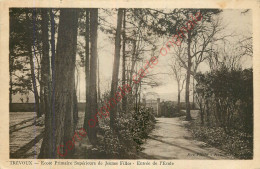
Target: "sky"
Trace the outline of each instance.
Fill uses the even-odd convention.
[[[153,69],[149,70],[149,74],[159,74],[153,77],[155,81],[160,82],[161,86],[150,88],[152,87],[145,86],[143,87],[142,96],[150,92],[154,92],[158,94],[162,101],[165,100],[177,101],[177,84],[173,76],[168,74],[170,70],[169,64],[173,56],[173,55],[170,51],[166,56],[158,58],[158,63]],[[108,35],[99,30],[98,31],[98,51],[100,74],[100,85],[102,93],[110,90],[110,85],[112,77],[112,72],[115,46],[113,40],[109,39]],[[229,39],[229,41],[234,42],[240,37],[246,35],[250,35],[252,32],[252,15],[251,11],[245,14],[241,14],[242,10],[232,10],[226,9],[218,16],[222,19],[225,29],[223,34],[235,33],[237,36]],[[78,101],[83,102],[85,101],[85,78],[84,67],[79,67],[77,72],[79,76],[76,80],[78,84],[77,89]],[[242,59],[243,68],[252,67],[252,57],[246,57]],[[201,63],[198,70],[204,72],[210,68],[205,63]],[[158,48],[164,47],[164,42],[168,39],[161,39],[161,40],[157,42]],[[116,16],[114,17],[110,17],[108,21],[109,22],[115,25],[117,20]],[[146,52],[143,57],[148,60],[152,57],[150,52]],[[84,44],[84,37],[78,37],[78,40]],[[14,96],[13,101],[16,102],[20,102],[19,98],[15,97]],[[181,96],[181,101],[184,101],[184,89]],[[150,97],[153,99],[157,99],[148,95],[147,100]],[[77,56],[77,60],[79,61],[81,57]],[[33,97],[30,97],[30,103],[32,100]],[[121,64],[120,67],[121,70]]]
[[[153,88],[149,87],[144,87],[143,94],[150,92],[156,92],[160,96],[161,100],[168,100],[177,101],[177,84],[172,75],[168,75],[170,70],[169,63],[172,58],[172,54],[167,52],[167,55],[163,57],[158,58],[158,64],[151,70],[150,74],[159,74],[153,78],[157,81],[163,84],[158,87]],[[98,43],[98,51],[99,59],[100,63],[101,91],[105,91],[110,89],[110,85],[112,77],[112,71],[114,55],[114,42],[109,41],[105,34],[98,30]],[[249,11],[246,15],[241,14],[241,10],[223,10],[219,17],[223,18],[223,24],[225,27],[225,31],[222,33],[234,33],[238,35],[249,35],[252,31],[252,13]],[[80,76],[80,91],[77,92],[80,93],[80,101],[84,101],[85,93],[85,81],[84,68],[81,69]],[[245,68],[252,67],[252,57],[246,57],[242,59],[244,69]],[[198,69],[203,72],[209,69],[206,64],[202,63]],[[152,57],[149,52],[145,57],[148,59]],[[158,43],[162,48],[164,44],[162,39],[162,41]],[[181,100],[184,101],[184,91],[183,89]],[[229,41],[235,41],[237,37],[232,37]],[[116,24],[116,17],[113,17],[114,21],[110,20]]]

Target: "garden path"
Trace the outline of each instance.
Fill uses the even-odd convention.
[[[211,159],[209,160],[218,159],[233,159],[235,158],[218,149],[212,147],[201,141],[194,140],[191,134],[185,126],[185,123],[189,123],[186,121],[184,121],[179,118],[156,118],[157,122],[154,129],[151,133],[146,141],[142,146],[143,150],[138,154],[139,158],[144,159]],[[192,116],[194,119],[197,115],[197,112],[192,112]]]

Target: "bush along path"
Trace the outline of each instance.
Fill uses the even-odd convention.
[[[155,119],[150,108],[141,108],[137,111],[133,111],[119,114],[115,125],[117,130],[113,131],[109,126],[109,118],[99,119],[98,136],[98,143],[94,146],[90,145],[88,138],[84,138],[80,143],[75,143],[75,149],[74,158],[83,159],[135,159],[139,157],[137,155],[142,149],[141,145],[145,143],[145,140],[150,136],[148,136],[152,131],[155,125]]]
[[[218,149],[209,146],[205,143],[201,141],[193,140],[191,134],[185,126],[188,122],[183,121],[179,118],[156,118],[157,122],[154,129],[147,140],[142,146],[143,150],[138,153],[138,158],[155,159],[210,159],[208,160],[217,159],[234,159],[234,157]]]
[[[206,126],[202,126],[200,121],[201,120],[197,119],[193,121],[188,125],[187,126],[195,139],[203,141],[210,145],[225,151],[231,154],[235,157],[239,159],[252,159],[253,155],[253,140],[252,136],[249,135],[245,133],[234,130],[228,133],[225,132],[223,128],[219,127]]]

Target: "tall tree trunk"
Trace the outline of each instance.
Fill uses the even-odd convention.
[[[50,71],[50,66],[49,49],[49,45],[48,36],[49,38],[48,31],[48,18],[47,9],[41,9],[42,17],[42,26],[41,24],[42,30],[42,50],[43,56],[42,54],[41,69],[41,80],[43,91],[42,101],[41,104],[44,104],[42,111],[44,111],[44,113],[46,113],[50,111]]]
[[[69,14],[70,18],[64,20],[70,23],[66,25],[71,25],[71,29],[67,30],[69,35],[67,39],[65,39],[65,42],[72,42],[68,45],[70,45],[70,47],[67,52],[69,56],[68,61],[72,62],[68,64],[68,68],[71,70],[66,74],[68,74],[68,78],[69,84],[68,82],[69,90],[68,104],[67,106],[68,108],[65,115],[64,134],[64,140],[63,142],[65,143],[73,137],[75,129],[75,122],[76,120],[74,119],[77,114],[77,99],[75,87],[75,73],[76,59],[77,45],[78,15],[78,9],[70,9]],[[66,158],[70,158],[72,157],[72,153],[68,153],[68,157],[67,155]],[[57,57],[58,55],[58,50],[59,46],[58,45],[59,40],[58,38],[57,45]],[[63,55],[62,51],[61,53],[61,57]],[[61,46],[63,46],[63,41]],[[65,8],[66,12],[68,11]],[[63,148],[66,149],[68,148]]]
[[[40,109],[39,97],[36,81],[35,70],[34,72],[35,68],[35,67],[33,59],[34,56],[31,49],[31,45],[28,45],[29,54],[30,62],[31,77],[32,79],[33,90],[35,102],[35,110],[37,114],[37,117],[40,117],[41,116]]]
[[[92,118],[92,119],[96,119],[95,116],[97,112],[97,66],[97,60],[98,56],[97,49],[97,41],[98,17],[98,9],[90,9],[90,22],[91,24],[90,29],[91,37],[90,35],[91,49],[90,68],[90,85],[89,89],[90,99],[90,114]],[[91,121],[89,121],[88,130],[90,143],[91,142],[94,146],[97,142],[97,129],[98,121],[95,121],[95,124],[89,124],[93,122]],[[89,127],[92,126],[94,127]]]
[[[194,97],[195,93],[195,90],[194,92],[195,87],[194,82],[195,70],[192,72],[194,72],[193,79],[193,84],[192,82],[193,86],[193,96],[192,105],[192,109],[195,109],[195,95]]]
[[[136,52],[136,40],[133,40],[133,44],[132,55],[131,63],[130,76],[129,85],[132,86],[133,86],[132,84],[133,78],[132,80],[133,75],[136,62],[137,59],[135,58],[137,57]],[[131,92],[132,94],[132,89]]]
[[[126,34],[125,30],[126,26],[126,9],[124,9],[123,24],[123,30],[122,37],[123,41],[122,58],[123,56],[122,61],[122,85],[123,87],[126,83],[126,55],[125,50],[126,38]],[[127,107],[127,98],[125,95],[122,99],[122,108],[123,112],[126,112],[127,108],[126,105]]]
[[[201,104],[203,104],[201,100],[200,105],[200,109],[201,121],[201,125],[204,125],[204,106]]]
[[[86,42],[85,51],[85,70],[86,90],[86,100],[85,113],[84,122],[83,126],[86,131],[89,131],[89,127],[88,122],[90,119],[90,103],[89,105],[90,99],[89,89],[90,83],[90,79],[89,56],[89,48],[90,32],[90,23],[89,25],[90,17],[90,9],[86,9],[86,17],[85,38],[85,44]],[[86,133],[88,133],[88,137],[90,137],[89,132]]]
[[[192,119],[191,117],[190,110],[190,103],[189,99],[190,91],[190,82],[191,68],[192,66],[190,49],[191,41],[191,36],[189,31],[188,34],[188,39],[187,37],[188,45],[187,49],[188,57],[188,62],[187,71],[186,86],[185,96],[186,108],[186,120],[188,120],[188,121]]]
[[[54,106],[55,108],[54,102],[55,104],[54,93],[55,89],[54,85],[55,83],[54,79],[55,65],[55,26],[54,15],[52,9],[49,10],[49,11],[51,26],[51,68],[49,65],[49,70],[48,70],[51,75],[48,80],[49,84],[49,91],[48,98],[47,98],[49,101],[49,108],[45,113],[45,127],[44,138],[41,147],[40,153],[38,158],[54,158],[56,157],[56,153],[54,149],[53,143],[54,135],[54,129],[53,132],[51,132],[52,130],[55,126],[55,122],[54,118],[55,116],[54,111],[55,113]],[[44,20],[47,18],[43,18]]]
[[[40,56],[40,59],[39,59],[36,56],[38,70],[37,73],[37,80],[39,84],[39,103],[40,107],[39,105],[40,108],[39,113],[40,111],[40,116],[45,112],[44,97],[44,89],[43,85],[44,86],[42,78],[42,64],[43,66],[42,60],[42,56]],[[38,60],[39,60],[41,61],[39,62]]]
[[[47,9],[41,9],[42,23],[41,21],[42,37],[42,51],[41,68],[41,96],[40,94],[41,100],[41,112],[42,110],[45,114],[45,120],[47,119],[46,116],[49,116],[46,114],[49,114],[51,110],[50,99],[51,95],[50,90],[50,62],[49,53],[48,28],[48,20]],[[43,152],[42,150],[44,146],[41,147],[41,152],[39,156],[41,159],[43,154]],[[48,137],[48,133],[47,132],[43,133],[47,136],[44,137]],[[42,145],[46,144],[46,140],[43,141]]]
[[[208,127],[210,124],[210,117],[209,119],[210,114],[209,110],[209,106],[208,99],[210,98],[206,98],[205,105],[206,103],[206,112],[207,120],[206,118],[207,122]]]
[[[138,107],[137,111],[139,112],[141,103],[141,98],[142,84],[142,79],[139,84],[140,90],[139,88],[138,97],[138,103],[137,107]]]
[[[40,99],[39,98],[40,102],[40,111],[42,115],[45,111],[44,96],[44,90],[42,80],[41,78],[39,82],[40,84],[39,89],[40,87],[40,93],[39,97]],[[39,72],[37,73],[41,73],[41,74],[43,73]]]
[[[77,87],[78,91],[78,98],[80,103],[80,71],[78,69],[77,74],[77,78],[76,76],[77,80],[77,84],[78,88]]]
[[[74,130],[76,130],[76,128],[78,120],[78,104],[76,92],[75,84],[74,83],[74,87],[73,100],[73,112],[74,126]]]
[[[55,72],[54,76],[55,80],[55,88],[54,92],[55,102],[55,111],[51,111],[46,115],[45,128],[45,133],[52,133],[50,134],[45,134],[43,142],[45,144],[41,150],[41,158],[61,158],[61,155],[66,156],[67,158],[71,157],[66,145],[65,143],[70,140],[73,136],[74,132],[73,119],[73,102],[75,75],[75,62],[76,58],[77,36],[77,28],[78,14],[77,9],[61,9],[60,14],[58,35],[57,46],[57,50],[55,58]]]
[[[136,84],[137,83],[134,83],[135,87],[135,109],[137,115],[138,112],[138,93],[139,85],[141,84],[141,80],[140,82]],[[135,72],[139,71],[137,69],[138,65],[138,63],[135,68]]]
[[[100,67],[99,56],[97,59],[97,71],[98,79],[97,77],[98,83],[98,93],[97,91],[98,97],[98,102],[99,104],[101,100],[99,99],[101,99],[100,88]]]
[[[181,82],[178,82],[178,104],[177,102],[178,110],[177,110],[179,114],[181,109],[180,100],[180,96],[181,92],[180,88],[180,84],[179,83]]]
[[[110,97],[113,98],[114,98],[117,90],[118,82],[119,67],[120,61],[120,52],[121,34],[122,21],[123,13],[123,9],[118,9],[117,20],[117,27],[115,41],[115,53],[114,58],[113,71],[112,78],[111,89],[111,93]],[[110,119],[110,126],[113,130],[114,128],[115,120],[117,112],[117,106],[115,106],[112,110],[111,108]]]
[[[36,83],[35,68],[34,59],[33,61],[34,57],[33,53],[35,51],[32,51],[32,47],[34,44],[35,32],[33,32],[31,35],[31,32],[28,32],[28,36],[27,49],[29,53],[30,66],[31,74],[32,83],[34,96],[35,102],[35,110],[38,118],[39,117],[41,116],[40,111],[39,96]],[[27,11],[26,15],[26,19],[28,23],[29,26],[30,24],[29,14]],[[35,26],[36,19],[35,18],[35,11],[33,11],[33,26]],[[32,30],[34,31],[36,30]]]
[[[12,79],[12,75],[10,75],[10,83],[9,96],[9,104],[13,103],[12,102],[12,89],[13,91],[12,87],[13,89]],[[11,74],[11,73],[10,72],[10,74]]]
[[[10,57],[9,61],[10,62],[9,73],[10,82],[9,95],[9,108],[12,102],[12,96],[13,88],[12,75],[13,69],[12,71],[13,67],[14,63],[13,64],[14,60],[14,59],[11,58],[11,56],[8,57]]]
[[[51,70],[50,68],[51,74],[50,80],[51,88],[51,93],[52,93],[50,97],[52,109],[54,110],[54,101],[55,103],[54,97],[55,85],[54,87],[55,82],[54,78],[55,70],[55,51],[56,53],[55,44],[55,26],[56,28],[55,23],[53,10],[52,7],[49,11],[51,20],[50,19],[51,23]]]
[[[56,26],[55,19],[55,15],[52,8],[51,8],[49,12],[50,12],[51,24],[51,70],[50,68],[51,74],[51,80],[50,78],[51,83],[50,84],[51,86],[50,91],[51,89],[51,94],[50,98],[51,102],[51,110],[49,112],[47,120],[49,122],[47,122],[50,126],[50,128],[54,127],[55,123],[54,119],[48,120],[53,117],[54,117],[55,109],[55,93],[54,95],[55,89],[55,55],[56,51],[55,34]],[[45,118],[45,124],[46,122],[46,116]],[[52,135],[55,133],[49,133]],[[53,138],[51,135],[50,138]]]

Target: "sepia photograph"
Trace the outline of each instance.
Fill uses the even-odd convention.
[[[253,56],[253,9],[205,8],[172,8],[93,8],[9,7],[9,74],[5,74],[9,82],[9,159],[100,159],[107,160],[127,159],[134,160],[143,159],[166,160],[159,165],[169,165],[170,160],[252,160],[254,156],[254,137]],[[116,165],[117,161],[106,161],[105,165]],[[66,161],[55,161],[55,165],[65,165]],[[137,161],[136,165],[147,165],[146,162]],[[129,165],[126,160],[124,165]]]

